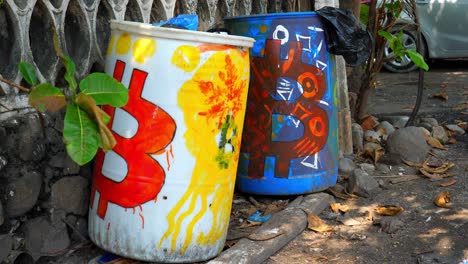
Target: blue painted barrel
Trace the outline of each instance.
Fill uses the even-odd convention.
[[[336,62],[334,56],[327,51],[323,26],[316,12],[299,12],[295,13],[281,13],[225,18],[225,24],[231,34],[252,37],[256,42],[250,52],[251,75],[247,105],[236,184],[239,190],[247,193],[267,195],[289,195],[318,192],[336,184],[338,168],[338,140]]]

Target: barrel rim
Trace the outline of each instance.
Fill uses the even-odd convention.
[[[111,31],[115,31],[115,30],[137,34],[153,37],[176,40],[214,44],[234,46],[250,48],[254,45],[255,39],[248,37],[233,35],[224,35],[206,32],[171,28],[157,27],[150,24],[139,22],[129,21],[111,20]]]
[[[306,17],[310,17],[310,16],[314,17],[318,16],[316,12],[314,11],[309,11],[307,12],[297,12],[277,13],[257,14],[253,15],[237,16],[223,18],[224,21],[229,20],[246,20],[264,18],[289,18]]]

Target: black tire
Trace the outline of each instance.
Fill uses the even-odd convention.
[[[418,69],[418,66],[413,63],[409,58],[410,57],[404,56],[401,61],[395,60],[384,62],[383,67],[391,72],[400,73],[407,73]],[[403,46],[408,49],[412,49],[417,50],[417,34],[412,31],[403,30]],[[384,58],[388,58],[393,56],[393,53],[387,44],[384,49]],[[421,54],[425,55],[425,47],[424,43],[421,43]],[[400,32],[398,30],[394,32]]]

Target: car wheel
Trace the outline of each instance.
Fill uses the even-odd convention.
[[[383,67],[391,72],[400,73],[405,73],[410,72],[415,70],[419,67],[413,63],[408,56],[404,56],[399,60],[395,59],[390,61],[384,62]],[[417,38],[415,32],[407,31],[403,31],[402,42],[403,46],[407,49],[417,50]],[[390,48],[388,44],[384,47],[384,58],[390,58],[394,56],[393,52]],[[421,50],[424,57],[425,51],[425,46],[422,42]]]

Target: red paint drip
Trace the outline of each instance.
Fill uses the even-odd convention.
[[[140,210],[140,212],[144,211],[142,210],[142,206],[140,205],[138,205],[138,207]]]
[[[107,229],[109,232],[110,228],[110,221],[107,226]]]
[[[140,214],[139,212],[139,215],[142,221],[142,229],[144,229],[144,217],[141,212]]]
[[[169,153],[170,152],[166,151],[166,155],[167,169],[169,172],[171,165],[170,167]]]
[[[134,208],[132,208],[133,214],[137,213],[136,212],[136,209]]]

